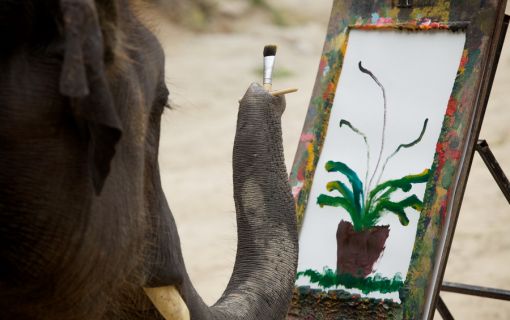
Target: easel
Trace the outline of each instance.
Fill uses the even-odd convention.
[[[481,157],[495,180],[504,196],[510,204],[510,183],[485,140],[478,140],[475,149]],[[506,290],[476,286],[447,282],[443,282],[441,289],[443,291],[494,299],[510,301],[510,290]],[[489,88],[491,88],[494,80],[505,37],[510,21],[510,15],[505,15],[501,34],[499,39],[495,62],[491,71],[489,81]],[[438,295],[436,307],[437,310],[444,320],[454,320],[453,316],[449,310],[441,296]],[[486,108],[489,94],[484,103]]]

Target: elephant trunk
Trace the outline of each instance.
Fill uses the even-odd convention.
[[[181,290],[191,313],[191,319],[284,319],[287,313],[291,297],[297,265],[298,249],[298,238],[295,214],[295,207],[290,188],[283,155],[281,124],[281,116],[285,107],[284,97],[273,97],[260,86],[253,83],[240,103],[233,157],[233,166],[234,194],[237,217],[238,245],[233,274],[224,293],[215,305],[209,308],[201,300],[187,278]]]

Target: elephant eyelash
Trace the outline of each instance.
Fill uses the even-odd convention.
[[[167,98],[164,100],[161,98],[154,102],[152,112],[160,116],[164,114],[166,110],[171,110],[172,108],[170,101],[171,100]]]
[[[159,100],[163,102],[163,111],[162,111],[163,113],[165,109],[172,109],[170,99],[170,93],[165,84],[164,86],[160,87],[160,94],[161,100]]]

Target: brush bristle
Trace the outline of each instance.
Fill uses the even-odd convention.
[[[264,47],[264,49],[263,53],[264,57],[271,56],[275,56],[277,51],[277,46],[275,45],[268,45]]]

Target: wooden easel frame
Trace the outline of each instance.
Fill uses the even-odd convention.
[[[510,204],[510,183],[491,150],[488,144],[485,140],[479,140],[476,144],[475,149],[481,157],[492,175],[509,204]],[[486,298],[510,301],[510,290],[506,290],[476,286],[447,282],[442,283],[441,291],[482,297]],[[498,43],[497,53],[492,66],[484,109],[486,109],[492,87],[496,73],[499,60],[503,47],[510,20],[510,15],[505,15]],[[444,320],[455,320],[442,298],[438,294],[436,304],[436,308]],[[453,239],[453,234],[455,230],[455,225],[451,232],[451,238],[446,254],[448,257]],[[445,267],[446,269],[446,260],[442,273],[441,279],[443,278]]]
[[[466,45],[466,57],[477,61],[475,67],[469,65],[469,83],[462,79],[457,82],[451,97],[455,105],[450,121],[458,116],[462,119],[461,129],[455,129],[462,139],[461,147],[454,151],[462,154],[461,158],[449,158],[448,154],[442,161],[446,161],[455,167],[455,182],[440,192],[429,204],[424,214],[426,219],[420,219],[419,227],[419,235],[416,240],[414,252],[421,252],[420,246],[431,246],[432,250],[426,255],[413,255],[410,269],[401,298],[403,302],[403,319],[431,319],[438,301],[438,294],[440,289],[458,215],[471,165],[497,62],[498,52],[501,48],[501,38],[504,37],[503,27],[505,0],[489,0],[480,2],[480,8],[469,7],[460,0],[376,0],[368,1],[346,0],[335,0],[334,7],[315,88],[290,178],[297,205],[298,220],[301,224],[307,203],[312,180],[325,136],[324,125],[328,119],[340,73],[347,43],[347,36],[349,28],[381,28],[379,24],[371,24],[371,14],[375,12],[392,17],[393,24],[383,24],[382,28],[392,29],[419,30],[426,28],[451,29],[467,27],[469,36]],[[480,10],[484,10],[493,23],[489,28],[482,28]],[[431,26],[416,20],[419,16],[431,18],[434,22]],[[299,293],[292,305],[300,307]],[[463,98],[471,96],[467,105],[463,105]],[[447,143],[446,137],[441,137],[439,143]],[[437,177],[440,182],[445,176],[444,172]],[[477,49],[483,55],[475,59]],[[483,43],[481,35],[489,41]],[[425,281],[429,287],[422,287]],[[325,72],[325,67],[333,71]],[[473,75],[473,67],[478,72]],[[451,148],[445,144],[447,151]]]

